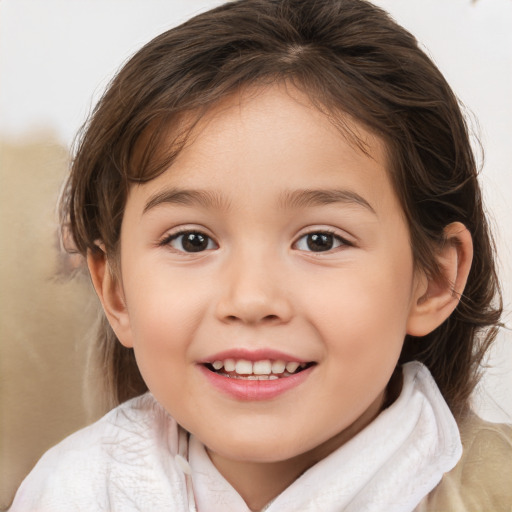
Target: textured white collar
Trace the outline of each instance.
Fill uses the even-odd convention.
[[[139,512],[143,510],[193,512],[249,512],[245,502],[214,467],[201,443],[178,426],[175,421],[149,393],[122,404],[94,424],[72,435],[47,452],[21,485],[11,508],[11,512],[64,512],[76,510]],[[404,366],[404,386],[397,400],[356,436],[306,472],[265,507],[267,512],[411,512],[442,478],[443,474],[453,468],[461,455],[461,445],[456,424],[433,379],[427,369],[419,363],[410,363]]]
[[[434,380],[425,366],[416,361],[403,365],[403,387],[400,395],[390,407],[381,412],[375,420],[353,438],[327,457],[308,470],[265,508],[265,512],[341,512],[381,512],[385,510],[396,512],[412,512],[419,503],[439,482],[444,474],[454,467],[463,453],[457,425]],[[195,495],[195,505],[199,512],[251,512],[242,498],[214,467],[203,445],[192,436],[190,440],[188,457],[192,475],[187,477],[190,498]],[[195,509],[191,503],[190,511]]]

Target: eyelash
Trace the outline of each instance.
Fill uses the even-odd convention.
[[[192,254],[217,249],[218,245],[210,236],[199,230],[188,229],[184,229],[166,236],[157,245],[161,247],[166,246],[170,246],[177,251],[187,254]],[[329,237],[333,243],[337,243],[336,247],[330,247],[325,250],[313,251],[307,241],[309,251],[304,248],[298,250],[306,252],[317,253],[330,252],[341,247],[351,247],[353,244],[333,231],[324,229],[318,229],[303,234],[293,243],[292,248],[298,248],[299,243],[303,240],[316,235],[322,237]],[[181,242],[181,249],[172,246],[172,242],[186,235],[194,235],[202,239],[202,242],[206,241],[206,246],[202,249],[200,245],[198,250],[185,250],[183,245],[184,241]],[[193,239],[188,240],[193,244]],[[321,241],[325,242],[325,238]],[[214,247],[210,247],[213,243]]]
[[[307,238],[316,235],[332,237],[333,242],[338,242],[338,245],[335,247],[329,248],[324,251],[314,251],[312,250],[308,251],[304,249],[298,249],[307,252],[316,253],[331,252],[342,247],[352,247],[354,244],[350,242],[333,231],[328,229],[318,229],[302,234],[292,246],[297,247],[300,241]]]
[[[202,238],[207,240],[207,244],[206,248],[201,250],[195,251],[194,250],[190,251],[185,250],[183,246],[183,240],[181,244],[182,249],[180,249],[173,247],[173,249],[186,254],[193,254],[199,252],[203,252],[207,250],[211,250],[219,247],[214,240],[208,235],[199,230],[188,229],[184,229],[177,232],[168,235],[163,238],[158,244],[160,246],[172,246],[172,242],[186,235],[195,235]],[[216,247],[208,247],[213,243]]]

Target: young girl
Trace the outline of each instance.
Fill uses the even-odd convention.
[[[511,510],[511,432],[508,426],[486,424],[471,413],[467,402],[478,378],[479,364],[495,336],[501,309],[491,245],[465,122],[450,87],[411,36],[381,10],[362,0],[239,0],[209,11],[158,37],[137,53],[118,74],[95,110],[77,151],[63,204],[63,223],[69,225],[76,247],[85,258],[106,317],[99,340],[113,399],[118,406],[102,419],[51,449],[20,486],[12,511],[108,510],[137,511],[440,511]]]

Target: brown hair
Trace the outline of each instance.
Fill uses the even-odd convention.
[[[288,80],[309,95],[313,103],[343,128],[340,113],[347,114],[384,139],[389,153],[389,172],[409,224],[415,263],[432,275],[439,274],[435,249],[442,243],[444,226],[458,220],[470,230],[474,246],[474,259],[465,292],[455,312],[437,330],[418,340],[407,335],[400,361],[420,360],[429,368],[449,405],[457,415],[464,411],[477,380],[481,360],[495,336],[501,312],[501,300],[494,263],[494,250],[483,209],[474,157],[470,145],[468,131],[457,100],[440,72],[420,48],[412,35],[394,22],[384,11],[363,0],[236,0],[197,16],[178,27],[165,32],[143,47],[118,73],[91,116],[77,148],[61,210],[63,221],[70,225],[76,246],[82,254],[97,250],[97,240],[103,241],[110,262],[115,263],[127,193],[132,182],[148,181],[165,170],[186,140],[186,130],[178,135],[171,151],[162,156],[158,143],[169,128],[181,126],[185,114],[195,113],[197,120],[212,104],[245,86]],[[108,378],[116,401],[121,401],[146,391],[132,351],[120,345],[107,322],[102,322],[99,340]]]

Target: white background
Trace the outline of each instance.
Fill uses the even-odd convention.
[[[143,44],[164,30],[183,21],[192,15],[220,3],[211,0],[0,0],[0,138],[17,141],[39,131],[51,129],[61,142],[69,147],[77,130],[115,72],[125,60]],[[387,9],[397,21],[413,32],[443,72],[459,97],[470,111],[474,129],[481,137],[485,150],[485,164],[481,179],[497,238],[506,312],[504,322],[512,324],[512,211],[510,195],[512,189],[512,0],[377,0],[377,4]],[[504,328],[491,357],[492,368],[486,372],[483,389],[476,396],[479,412],[489,420],[512,420],[512,332]]]

